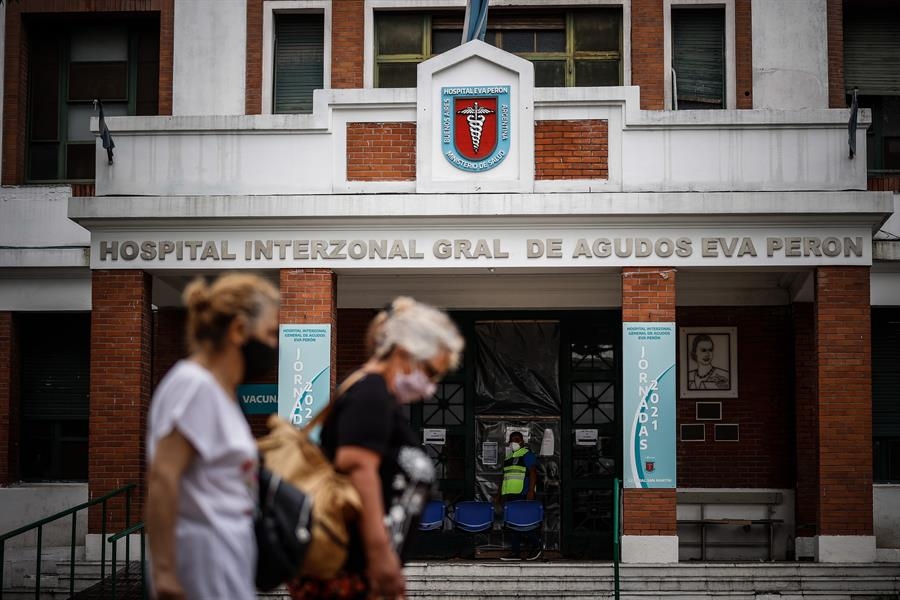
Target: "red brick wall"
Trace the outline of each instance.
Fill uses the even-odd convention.
[[[160,23],[159,110],[160,115],[171,115],[172,93],[172,71],[174,0],[42,0],[34,1],[6,2],[4,93],[3,98],[3,150],[2,183],[6,185],[22,184],[25,180],[25,151],[29,50],[23,24],[23,15],[49,15],[63,13],[89,13],[102,12],[117,13],[140,12],[159,13]]]
[[[332,47],[331,88],[356,89],[363,87],[363,44],[364,0],[341,0],[337,2],[332,2]]]
[[[631,11],[632,46],[631,51],[632,85],[640,87],[641,108],[649,110],[663,110],[664,104],[663,0],[632,0]]]
[[[346,154],[347,158],[347,180],[352,181],[406,181],[415,179],[416,171],[416,122],[355,122],[347,124]]]
[[[880,176],[869,176],[867,182],[867,191],[889,191],[900,194],[900,175],[890,176],[886,175]]]
[[[752,15],[751,0],[736,0],[735,7],[736,85],[736,108],[741,109],[752,109]]]
[[[819,430],[817,384],[817,368],[815,342],[815,312],[813,303],[796,303],[792,306],[793,316],[795,378],[794,376],[796,455],[795,518],[796,526],[796,535],[801,538],[816,535],[818,485],[818,446]]]
[[[92,274],[89,471],[89,492],[92,499],[129,483],[139,483],[139,492],[132,504],[132,519],[139,520],[142,514],[145,465],[145,446],[146,416],[150,398],[151,376],[151,285],[148,273],[135,270],[108,271],[95,269]],[[119,504],[113,504],[107,525],[108,530],[124,527],[124,511]],[[92,510],[89,515],[90,532],[100,532],[100,510]]]
[[[827,26],[829,107],[834,108],[843,108],[847,106],[844,88],[843,28],[843,0],[827,0]]]
[[[330,269],[281,269],[280,274],[280,287],[281,301],[279,323],[284,324],[331,324],[331,364],[336,366],[337,336],[336,276]],[[331,369],[331,386],[334,387],[336,379],[336,369]]]
[[[675,322],[676,285],[674,269],[650,267],[628,267],[622,269],[622,322]],[[677,535],[675,489],[625,489],[623,504],[623,530],[626,535],[651,535],[672,536]]]
[[[817,380],[819,420],[819,535],[872,535],[872,421],[870,301],[869,295],[870,267],[818,267],[816,275],[816,349],[818,360]]]
[[[567,179],[608,179],[608,122],[604,120],[548,120],[535,122],[534,146],[535,158],[535,179],[540,180]]]
[[[246,55],[245,78],[245,114],[262,114],[262,46],[263,24],[263,0],[247,0],[246,7]]]
[[[179,308],[162,308],[153,313],[153,347],[152,384],[154,391],[159,382],[177,361],[187,356],[188,352],[186,341],[186,310]]]
[[[623,491],[623,511],[622,516],[624,534],[629,535],[671,536],[677,535],[676,518],[676,489],[636,489],[628,488]]]
[[[736,442],[714,442],[714,421],[696,421],[696,398],[678,398],[678,423],[706,423],[706,442],[678,442],[678,486],[711,488],[732,487],[761,488],[794,488],[793,397],[793,342],[791,330],[791,315],[788,307],[684,307],[677,310],[677,322],[679,326],[737,327],[738,345],[738,376],[739,394],[737,398],[708,398],[722,403],[722,423],[738,424],[740,441]]]
[[[342,380],[368,359],[365,341],[366,334],[369,323],[377,311],[370,309],[338,309],[337,314],[338,323],[336,376],[338,381]]]
[[[629,267],[622,270],[622,302],[623,322],[675,322],[676,269],[651,267]]]

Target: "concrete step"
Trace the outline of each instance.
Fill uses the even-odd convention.
[[[669,600],[727,598],[739,600],[814,598],[818,600],[861,600],[865,598],[900,599],[900,565],[825,565],[800,563],[748,564],[707,564],[692,565],[623,565],[620,569],[621,598],[665,598]],[[613,566],[608,563],[480,563],[412,563],[406,568],[408,597],[423,600],[458,598],[483,598],[493,600],[512,598],[538,599],[581,598],[613,598]]]

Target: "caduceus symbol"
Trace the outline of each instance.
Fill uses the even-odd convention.
[[[477,154],[479,147],[485,119],[486,115],[494,113],[496,111],[486,108],[480,107],[477,101],[471,106],[456,112],[467,116],[467,120],[469,127],[470,137],[472,144],[473,152]]]

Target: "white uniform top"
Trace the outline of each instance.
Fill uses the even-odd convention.
[[[177,428],[198,453],[181,478],[175,535],[177,575],[189,599],[251,600],[256,598],[254,579],[256,560],[256,547],[253,526],[253,513],[257,491],[257,448],[247,422],[237,402],[225,392],[211,373],[195,362],[183,360],[175,365],[163,379],[154,394],[150,409],[147,442],[148,460],[151,464],[159,441]]]

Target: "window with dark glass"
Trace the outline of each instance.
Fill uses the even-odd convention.
[[[676,109],[722,109],[726,107],[725,18],[724,8],[673,8],[671,16],[673,85],[675,101],[672,106]]]
[[[847,101],[849,107],[853,89],[857,90],[859,107],[872,109],[872,124],[867,130],[867,165],[870,175],[892,175],[900,173],[900,59],[900,13],[891,8],[878,8],[868,4],[848,3],[844,10],[844,83],[848,94]]]
[[[537,10],[525,12],[497,9],[489,13],[485,42],[532,61],[535,69],[535,84],[540,87],[613,86],[622,84],[622,13],[620,8],[595,8],[564,11],[547,11]],[[464,16],[462,12],[417,13],[385,12],[375,13],[376,87],[414,87],[416,83],[416,64],[460,45]]]
[[[34,23],[28,28],[30,54],[29,67],[27,176],[28,181],[67,181],[92,180],[95,175],[95,138],[89,128],[90,116],[96,116],[92,101],[99,98],[103,103],[105,116],[154,115],[158,113],[159,47],[159,27],[157,21],[73,21],[68,22],[44,21]]]
[[[16,329],[19,333],[21,352],[20,390],[21,398],[21,437],[20,470],[23,480],[86,480],[88,475],[88,430],[90,374],[90,315],[86,313],[48,314],[17,314]]]
[[[300,13],[284,13],[275,15],[274,63],[273,92],[273,113],[311,113],[313,108],[313,91],[324,87],[324,18],[322,14]]]

